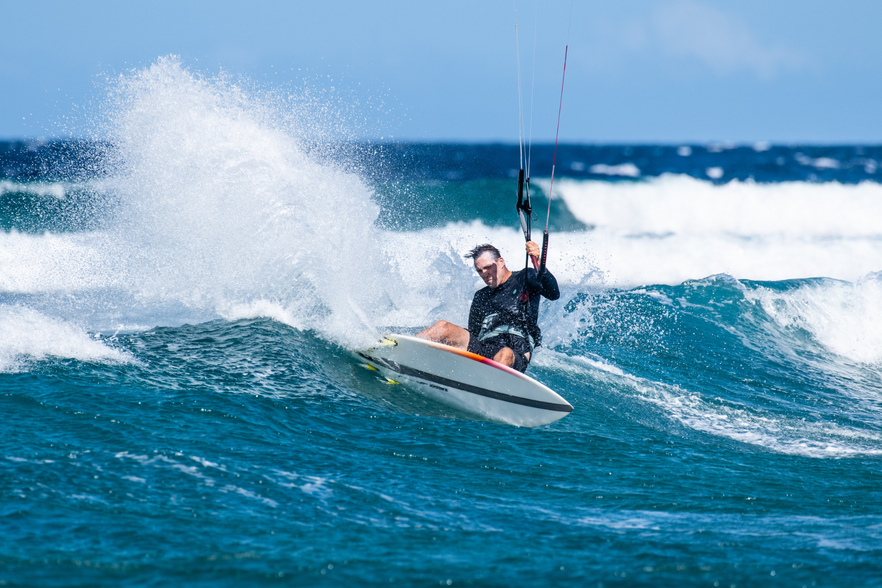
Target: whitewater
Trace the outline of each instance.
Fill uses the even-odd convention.
[[[738,145],[561,146],[553,194],[548,195],[551,146],[533,146],[534,208],[552,207],[549,266],[561,284],[562,298],[542,305],[543,343],[528,373],[573,403],[574,413],[547,427],[529,430],[477,421],[377,377],[352,355],[389,331],[413,333],[439,319],[465,324],[471,297],[482,285],[463,254],[476,244],[494,242],[513,269],[524,263],[523,240],[514,211],[517,145],[382,144],[349,140],[342,110],[313,95],[255,87],[243,80],[199,74],[170,56],[110,80],[94,118],[93,136],[74,141],[2,144],[0,159],[0,440],[0,583],[54,585],[458,584],[739,586],[781,582],[791,585],[878,586],[882,577],[882,194],[879,147]]]

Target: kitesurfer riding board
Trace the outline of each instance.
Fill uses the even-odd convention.
[[[386,336],[381,344],[358,353],[368,367],[381,373],[388,382],[403,384],[443,403],[484,419],[527,427],[546,425],[563,417],[572,411],[572,406],[552,390],[523,373],[542,337],[537,322],[540,296],[555,300],[560,296],[556,280],[548,271],[538,272],[531,268],[511,273],[496,247],[488,244],[475,247],[466,257],[474,260],[475,268],[487,286],[476,293],[471,307],[468,330],[445,321],[439,321],[415,337],[392,334]],[[538,254],[540,246],[530,241],[526,251],[533,255]]]
[[[400,335],[388,335],[381,345],[358,353],[370,369],[377,370],[391,383],[403,383],[444,403],[489,419],[522,426],[537,426],[554,422],[570,412],[573,407],[553,391],[523,373],[541,340],[541,333],[537,324],[539,303],[542,296],[554,301],[561,296],[556,280],[546,268],[550,215],[568,46],[564,58],[564,67],[549,191],[549,200],[542,249],[531,238],[532,209],[529,192],[529,148],[524,158],[522,111],[519,118],[521,167],[519,172],[516,207],[526,243],[527,258],[535,267],[516,272],[509,271],[498,249],[488,244],[475,247],[466,257],[474,260],[475,268],[487,286],[476,293],[471,306],[468,329],[441,320],[419,333],[417,338]]]
[[[508,269],[498,249],[488,243],[476,247],[466,255],[466,259],[473,259],[475,269],[487,286],[476,293],[471,306],[467,329],[443,320],[420,332],[417,337],[437,342],[483,356],[523,373],[526,369],[533,355],[535,347],[541,343],[541,332],[537,324],[540,296],[552,300],[558,300],[560,293],[557,282],[553,275],[544,267],[538,272],[531,268],[513,272]],[[540,252],[539,245],[529,240],[526,244],[527,253],[532,257],[538,257]]]

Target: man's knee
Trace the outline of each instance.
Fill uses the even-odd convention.
[[[444,320],[438,320],[429,330],[436,334],[440,336],[446,336],[452,332],[454,325]]]
[[[443,320],[440,320],[431,326],[417,334],[418,337],[465,349],[469,341],[469,336],[468,331],[454,324]]]
[[[513,366],[515,361],[515,354],[509,347],[505,347],[498,351],[494,357],[494,361],[500,363],[509,367]]]

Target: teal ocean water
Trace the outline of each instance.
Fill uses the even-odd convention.
[[[377,377],[352,355],[388,331],[412,333],[440,318],[463,324],[479,280],[462,255],[477,243],[493,241],[516,268],[523,264],[523,243],[514,212],[517,145],[368,144],[338,141],[321,109],[247,92],[227,80],[198,77],[170,59],[123,76],[109,90],[91,137],[80,141],[1,144],[0,162],[0,585],[227,585],[822,586],[882,586],[882,273],[882,148],[863,146],[693,145],[562,146],[552,195],[550,267],[560,281],[563,297],[541,309],[544,344],[527,373],[566,397],[575,410],[550,426],[526,429],[478,421]],[[533,146],[532,175],[539,226],[544,225],[552,146]]]

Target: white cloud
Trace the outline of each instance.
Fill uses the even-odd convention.
[[[806,56],[783,45],[766,45],[755,37],[745,20],[739,16],[725,12],[693,0],[675,0],[659,5],[652,17],[651,27],[665,52],[676,57],[695,57],[720,75],[746,70],[751,71],[761,78],[769,79],[775,77],[779,71],[798,69],[806,64]]]

